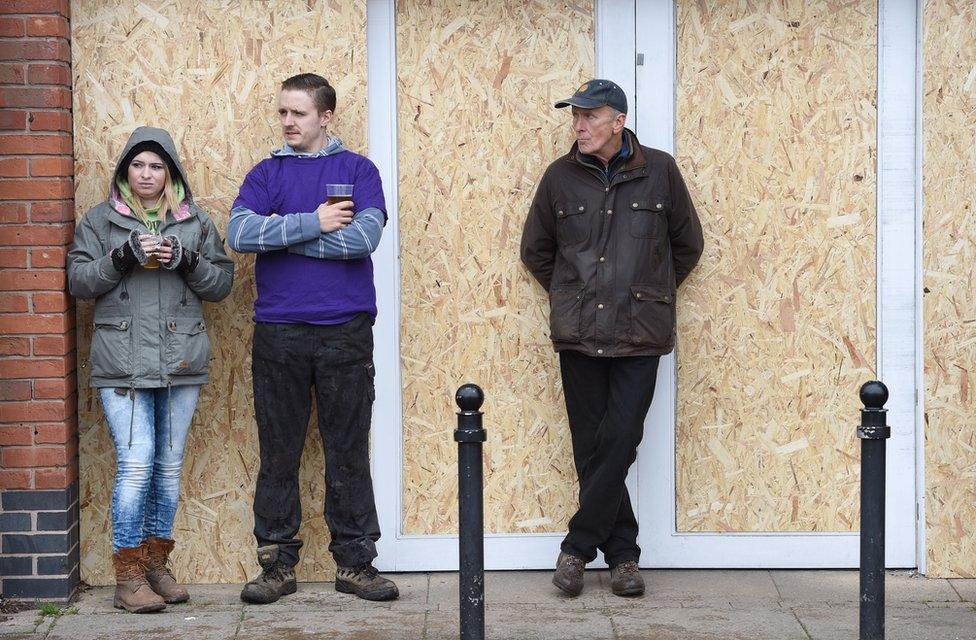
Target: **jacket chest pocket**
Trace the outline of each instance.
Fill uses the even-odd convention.
[[[587,213],[587,202],[582,200],[574,201],[557,202],[555,209],[557,243],[561,245],[570,245],[585,241],[589,236],[590,217]]]
[[[93,377],[112,378],[129,377],[133,372],[131,317],[127,316],[107,316],[95,320],[89,360]]]
[[[200,375],[206,373],[211,355],[211,348],[204,321],[197,318],[173,317],[167,319],[166,326],[165,363],[167,373],[174,376],[185,375]]]
[[[654,238],[666,236],[667,232],[667,213],[670,206],[662,199],[633,199],[628,204],[630,219],[630,231],[632,236],[636,238]]]
[[[630,342],[636,345],[663,348],[671,347],[675,323],[675,313],[674,298],[670,291],[665,288],[643,285],[632,285],[631,289],[630,302]]]

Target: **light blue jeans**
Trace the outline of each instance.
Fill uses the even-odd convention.
[[[136,547],[149,537],[171,538],[177,506],[186,439],[201,388],[198,384],[166,388],[134,389],[122,389],[124,395],[113,388],[99,388],[99,395],[117,453],[117,468],[112,499],[113,550]]]

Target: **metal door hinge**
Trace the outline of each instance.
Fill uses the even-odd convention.
[[[642,53],[637,53],[636,56],[636,66],[643,66],[644,62],[644,54]]]

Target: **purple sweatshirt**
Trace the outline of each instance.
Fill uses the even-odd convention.
[[[257,296],[254,306],[254,322],[278,323],[341,324],[364,312],[375,317],[377,312],[372,262],[369,257],[341,260],[308,257],[280,249],[257,254],[255,273]],[[385,204],[379,172],[368,158],[341,148],[337,153],[310,157],[290,155],[276,155],[261,161],[246,176],[232,208],[243,207],[262,216],[278,215],[283,216],[313,212],[326,200],[326,183],[354,184],[353,201],[357,212],[373,207],[385,213]],[[313,234],[318,234],[317,222]]]

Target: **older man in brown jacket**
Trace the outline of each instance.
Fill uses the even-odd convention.
[[[569,531],[562,544],[552,583],[573,597],[582,591],[584,566],[601,550],[611,569],[612,592],[623,596],[643,594],[644,583],[638,570],[638,526],[624,481],[643,435],[643,424],[653,396],[660,356],[671,352],[675,345],[675,299],[677,288],[697,263],[704,247],[699,219],[674,159],[665,152],[641,146],[633,132],[625,128],[627,101],[621,88],[609,80],[594,79],[581,86],[572,97],[556,103],[557,109],[571,105],[576,144],[548,167],[539,184],[523,232],[520,257],[549,294],[551,337],[559,359],[580,489],[578,510],[569,523]]]

